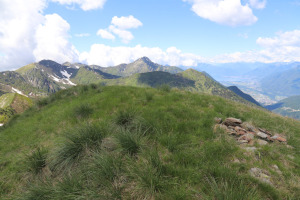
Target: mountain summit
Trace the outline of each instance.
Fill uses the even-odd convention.
[[[183,70],[177,67],[171,66],[166,66],[160,65],[151,61],[148,57],[142,57],[131,63],[127,64],[121,64],[114,67],[100,67],[99,69],[107,73],[108,73],[119,76],[123,76],[123,77],[132,75],[137,73],[141,73],[157,71],[163,71],[175,74],[179,72],[184,71]]]

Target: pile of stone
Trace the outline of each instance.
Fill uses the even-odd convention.
[[[260,145],[265,145],[269,143],[276,142],[281,142],[286,143],[287,141],[285,137],[283,135],[279,134],[273,134],[269,131],[261,128],[257,128],[247,122],[242,122],[242,120],[234,118],[227,118],[223,122],[221,118],[215,118],[215,122],[217,123],[214,128],[215,132],[218,128],[225,130],[225,132],[232,136],[236,137],[237,142],[240,144],[247,144],[251,145],[255,144],[255,142],[259,144]]]

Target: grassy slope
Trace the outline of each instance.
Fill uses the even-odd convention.
[[[30,63],[32,64],[27,65],[16,70],[16,72],[17,72],[22,75],[24,75],[29,71],[35,68],[36,67],[34,63]]]
[[[92,86],[79,86],[56,93],[41,103],[17,117],[0,130],[0,199],[7,199],[64,199],[150,199],[261,199],[296,199],[300,195],[299,191],[300,171],[299,138],[300,122],[227,100],[220,97],[173,90],[169,92],[150,88],[143,88],[112,86],[99,88]],[[68,171],[50,170],[51,163],[59,158],[58,153],[67,146],[69,140],[65,140],[65,135],[71,135],[81,127],[85,127],[87,123],[99,125],[105,130],[103,137],[121,141],[124,136],[132,137],[139,147],[134,155],[126,153],[124,142],[117,145],[116,150],[106,151],[96,145],[93,149],[86,148],[74,166],[65,168]],[[288,138],[288,143],[296,149],[291,149],[282,144],[274,144],[262,147],[254,153],[246,152],[238,147],[232,139],[220,132],[213,134],[214,117],[236,117],[272,131],[286,134]],[[46,166],[37,176],[29,169],[28,158],[39,148],[46,149],[48,153],[46,159]],[[264,184],[249,176],[246,172],[253,167],[257,167],[268,170],[274,183],[274,187]],[[137,125],[125,130],[123,126],[118,126],[120,116],[126,116]],[[280,175],[269,168],[275,163],[284,174]],[[232,163],[233,158],[238,158],[242,163]],[[138,130],[142,130],[147,135],[137,135]]]
[[[83,84],[98,83],[102,81],[103,79],[107,79],[118,78],[118,76],[111,75],[96,69],[94,69],[87,67],[81,67],[78,71],[71,76],[71,81],[77,84]]]
[[[9,93],[2,95],[0,98],[0,108],[4,109],[5,108],[9,106],[10,106],[13,101],[15,97],[16,93]]]
[[[6,94],[5,94],[0,97],[0,123],[4,123],[8,121],[14,114],[18,114],[22,113],[27,109],[33,105],[33,101],[29,98],[19,94],[15,93],[8,93]]]
[[[110,85],[122,85],[142,87],[158,87],[162,85],[168,85],[172,88],[176,88],[185,90],[193,92],[203,93],[221,96],[234,101],[241,102],[246,104],[250,104],[250,103],[236,94],[219,83],[215,81],[206,75],[198,71],[191,69],[189,69],[184,71],[177,74],[172,74],[165,72],[159,71],[137,74],[127,77],[111,80],[104,80],[105,84]]]
[[[250,102],[251,102],[259,106],[261,105],[251,96],[250,95],[243,92],[237,87],[235,86],[228,86],[230,87],[226,87],[238,95],[247,100]]]

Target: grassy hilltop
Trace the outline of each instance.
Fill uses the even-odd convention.
[[[212,95],[200,94],[163,87],[157,89],[122,86],[101,86],[94,84],[74,87],[60,91],[45,99],[40,100],[30,109],[24,113],[13,118],[10,122],[0,129],[0,199],[44,199],[202,199],[299,199],[300,193],[300,122],[236,102]],[[248,151],[247,146],[238,145],[235,139],[220,129],[214,130],[215,117],[221,118],[234,117],[275,133],[285,134],[288,144],[276,142],[263,145],[254,144],[252,151]],[[251,168],[263,169],[270,179],[270,183],[266,183],[248,174]]]

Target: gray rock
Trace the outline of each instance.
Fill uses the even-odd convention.
[[[241,125],[241,127],[248,131],[255,132],[256,128],[251,124],[247,122],[243,122]]]
[[[268,135],[264,133],[259,131],[259,132],[256,133],[257,136],[263,139],[267,139],[268,137]]]
[[[259,145],[267,145],[268,143],[268,142],[264,140],[258,139],[257,142]]]
[[[246,140],[238,140],[239,145],[240,144],[245,144],[249,142]]]
[[[255,137],[251,134],[247,133],[248,134],[243,135],[238,138],[238,140],[245,140],[249,142],[253,140],[254,138]]]
[[[278,174],[282,175],[282,173],[277,165],[272,165],[273,170],[277,172]]]
[[[253,152],[257,150],[257,148],[255,147],[241,147],[248,152]]]
[[[243,123],[242,122],[240,119],[232,118],[227,118],[223,123],[227,126],[239,126]]]
[[[267,183],[272,185],[272,184],[270,180],[271,177],[269,175],[268,176],[266,171],[259,168],[258,168],[254,167],[256,168],[251,168],[249,171],[250,175],[256,178],[257,178],[263,182]]]

